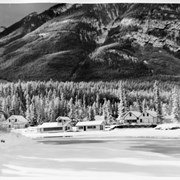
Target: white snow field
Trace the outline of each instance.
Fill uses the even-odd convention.
[[[163,124],[157,125],[155,129],[160,130],[171,130],[180,129],[180,123],[165,123],[167,124]]]
[[[41,135],[34,133],[26,133],[30,138],[14,133],[4,134],[0,134],[0,139],[4,139],[6,143],[0,143],[0,179],[5,179],[10,178],[17,179],[49,179],[49,178],[66,180],[67,179],[109,179],[130,179],[134,178],[143,179],[179,179],[180,175],[180,130],[170,130],[164,131],[146,128],[148,129],[118,129],[111,131],[95,132],[57,133],[53,133],[47,134],[43,133]],[[41,138],[43,134],[45,138]]]

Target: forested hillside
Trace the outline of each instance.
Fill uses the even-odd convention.
[[[0,104],[1,110],[5,112],[9,116],[13,114],[25,116],[31,123],[38,124],[45,122],[54,121],[59,116],[68,116],[73,119],[81,121],[86,117],[92,121],[95,115],[104,115],[106,119],[110,120],[114,118],[117,118],[120,113],[130,110],[144,111],[148,109],[157,110],[158,106],[156,105],[159,103],[162,116],[168,115],[178,111],[179,105],[179,91],[178,93],[179,86],[172,83],[158,83],[154,81],[134,81],[126,80],[128,81],[96,82],[98,83],[92,82],[87,83],[83,82],[78,83],[72,82],[55,82],[51,80],[47,82],[34,81],[28,82],[23,82],[0,84]],[[123,108],[120,102],[124,103]]]

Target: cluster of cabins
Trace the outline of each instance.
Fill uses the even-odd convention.
[[[62,132],[69,131],[85,131],[104,130],[107,121],[106,121],[103,116],[95,116],[95,120],[93,121],[89,121],[85,120],[81,122],[77,122],[76,125],[73,124],[71,119],[68,117],[61,117],[61,116],[56,119],[56,122],[46,122],[36,127],[38,132],[53,132],[58,131]],[[120,125],[121,124],[129,124],[133,125],[138,124],[157,124],[158,120],[157,115],[155,111],[146,111],[142,113],[141,113],[137,111],[127,111],[129,112],[125,113],[123,117],[115,119],[113,123],[112,124]],[[19,129],[28,127],[29,121],[22,116],[20,115],[12,115],[5,121],[2,124],[3,127],[10,128]]]

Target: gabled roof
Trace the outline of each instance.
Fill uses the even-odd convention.
[[[62,127],[67,125],[71,122],[69,121],[63,124],[58,122],[49,122],[43,123],[43,124],[38,126],[38,128],[44,128],[57,127]]]
[[[157,117],[157,113],[155,111],[147,110],[145,111],[151,115],[151,116],[156,117]]]
[[[68,117],[63,116],[59,116],[56,120],[56,121],[61,120],[67,121],[71,121],[72,120]]]
[[[18,115],[13,115],[8,118],[8,119],[13,117],[14,118],[18,120],[19,122],[28,123],[28,120],[23,117],[24,116]]]
[[[88,121],[88,117],[84,117],[86,118],[83,118],[83,121]]]
[[[138,117],[142,114],[138,111],[128,111],[124,116],[124,117],[128,115],[130,113],[131,113],[135,116]]]
[[[100,120],[96,121],[89,121],[79,122],[75,125],[78,126],[92,126],[99,125],[103,124],[104,121],[103,120]]]
[[[48,123],[43,123],[43,124],[38,126],[38,128],[42,128],[51,127],[61,127],[61,125],[57,122],[46,122]]]

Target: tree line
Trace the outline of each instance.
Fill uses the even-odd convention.
[[[11,83],[0,84],[0,105],[1,111],[5,112],[8,117],[12,115],[22,115],[32,124],[36,125],[45,122],[54,122],[58,116],[67,116],[82,122],[85,117],[89,120],[94,120],[95,115],[104,115],[105,119],[109,121],[121,116],[126,112],[130,110],[134,110],[142,112],[147,109],[156,111],[158,116],[160,118],[166,115],[171,115],[173,114],[176,119],[179,119],[180,105],[179,86],[172,84],[167,84],[163,82],[159,82],[155,81],[151,82],[141,82],[128,80],[124,81],[100,82],[60,82],[51,80],[47,82],[37,81],[21,82]]]

